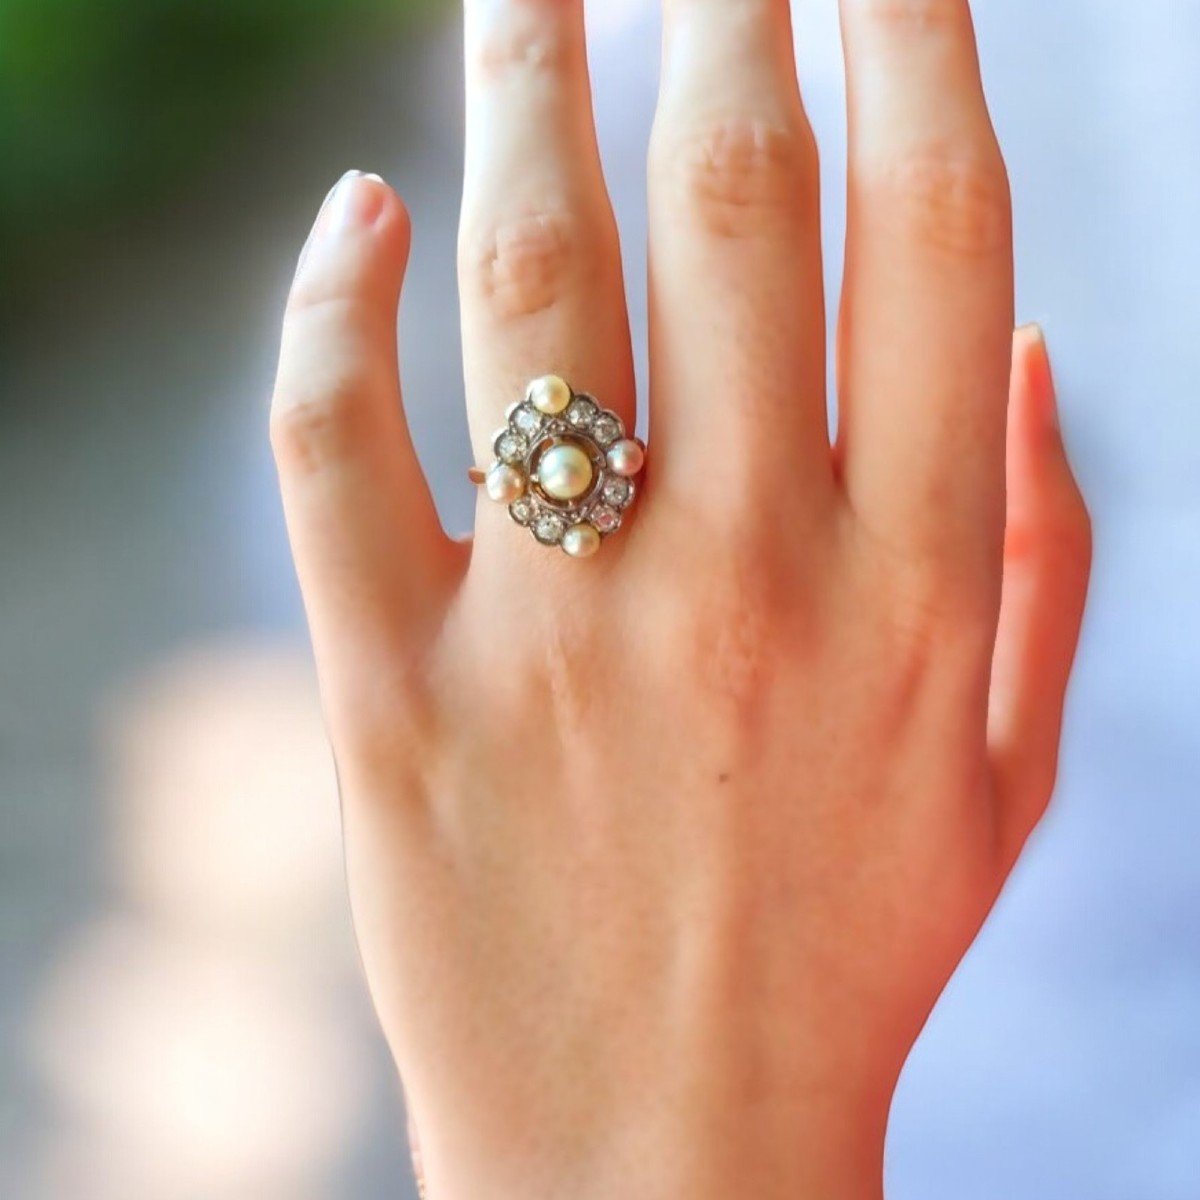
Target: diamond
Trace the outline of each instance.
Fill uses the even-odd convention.
[[[506,432],[498,440],[495,447],[497,455],[502,461],[511,464],[522,460],[528,449],[528,441],[523,435],[511,432]]]
[[[541,426],[543,418],[541,413],[529,406],[524,405],[517,408],[512,417],[512,424],[519,433],[529,438],[533,437]]]
[[[566,412],[566,418],[569,423],[576,428],[586,428],[595,419],[597,411],[596,406],[590,399],[580,397],[573,400]]]
[[[516,522],[522,525],[528,525],[536,513],[537,507],[532,498],[527,495],[519,498],[510,505],[509,510],[510,514]]]
[[[617,507],[622,507],[627,503],[631,495],[632,487],[628,480],[619,476],[609,476],[605,481],[602,488],[602,497],[608,503]]]
[[[622,436],[622,428],[616,417],[610,414],[602,414],[593,424],[591,432],[596,441],[604,448]]]
[[[538,541],[548,545],[558,544],[567,526],[563,518],[553,513],[544,513],[538,517],[533,526],[534,535]]]
[[[621,522],[621,517],[618,511],[606,504],[600,504],[593,508],[589,515],[589,521],[602,533],[609,533],[617,529]]]

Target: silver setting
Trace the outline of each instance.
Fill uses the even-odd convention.
[[[527,490],[507,507],[511,519],[544,546],[562,548],[563,536],[573,525],[588,524],[604,538],[620,529],[637,494],[636,481],[614,471],[608,462],[607,449],[628,437],[619,415],[602,407],[593,396],[572,391],[570,401],[560,414],[550,415],[536,409],[528,398],[507,406],[506,424],[494,433],[492,443],[496,458],[493,467],[502,462],[523,472]],[[569,501],[551,497],[538,483],[538,468],[540,459],[553,445],[572,444],[584,452],[592,464],[593,478],[585,494]],[[475,481],[487,473],[472,471]]]

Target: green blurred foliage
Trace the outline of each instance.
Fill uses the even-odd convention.
[[[433,0],[0,0],[0,213],[0,301],[63,240],[85,236],[128,202],[147,203],[240,124],[249,106],[310,63],[386,31],[437,6]]]

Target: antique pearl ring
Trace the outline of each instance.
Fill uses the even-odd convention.
[[[495,460],[485,472],[474,467],[468,472],[473,483],[484,486],[491,500],[507,505],[511,518],[545,546],[558,546],[571,557],[586,558],[599,549],[602,539],[619,529],[636,492],[635,478],[643,468],[645,449],[639,439],[628,437],[621,419],[588,395],[576,392],[559,376],[546,375],[531,382],[524,399],[509,406],[506,425],[496,432],[493,441]]]

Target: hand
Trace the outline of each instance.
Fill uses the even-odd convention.
[[[352,908],[375,1003],[404,1081],[433,1200],[879,1196],[884,1125],[896,1075],[941,989],[979,927],[1052,790],[1061,710],[1089,573],[1089,522],[1063,453],[1044,346],[1035,330],[1019,333],[1012,357],[1012,252],[1007,179],[984,105],[966,0],[842,0],[851,124],[848,245],[839,347],[838,444],[827,441],[817,159],[797,88],[783,0],[666,3],[664,72],[650,159],[651,363],[649,462],[634,518],[586,563],[541,547],[483,497],[472,546],[444,536],[406,432],[398,390],[394,316],[410,237],[404,206],[381,180],[347,176],[319,215],[289,301],[271,428],[342,789]],[[460,263],[467,403],[477,462],[490,460],[488,435],[531,377],[554,371],[634,420],[634,382],[618,247],[591,126],[580,0],[473,0],[467,4],[468,133]]]

